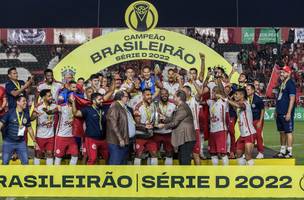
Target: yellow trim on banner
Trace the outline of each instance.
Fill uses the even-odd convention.
[[[200,71],[201,62],[199,54],[200,52],[205,54],[205,63],[206,61],[205,76],[207,73],[209,67],[222,66],[228,75],[231,71],[231,65],[220,55],[212,49],[198,41],[185,35],[171,31],[159,29],[155,29],[144,32],[137,32],[127,29],[100,36],[82,45],[74,50],[59,62],[54,69],[54,75],[56,80],[63,80],[65,74],[72,73],[76,78],[83,77],[87,80],[90,76],[90,75],[113,65],[123,62],[132,60],[143,59],[157,60],[167,62],[186,69],[196,68]],[[232,82],[237,82],[238,74],[237,72],[232,78]]]
[[[304,179],[303,177],[304,167],[300,166],[291,166],[287,168],[284,166],[13,166],[1,166],[0,171],[0,196],[26,196],[55,197],[53,196],[70,197],[252,197],[304,197]]]

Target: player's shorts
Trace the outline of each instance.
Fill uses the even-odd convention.
[[[235,130],[236,118],[234,117],[229,117],[228,126],[228,131],[230,135],[235,135]]]
[[[48,138],[41,138],[37,137],[35,138],[36,140],[37,146],[35,150],[37,152],[39,152],[44,153],[48,151],[49,152],[53,152],[54,150],[54,145],[55,141],[54,137]]]
[[[200,134],[200,130],[198,129],[195,130],[196,139],[195,144],[193,148],[192,153],[199,154],[200,154],[201,142]]]
[[[171,133],[166,134],[154,133],[153,137],[151,138],[157,145],[157,150],[159,150],[161,145],[162,143],[163,145],[164,149],[166,153],[173,153],[174,149],[171,143]]]
[[[204,140],[207,141],[209,137],[210,132],[209,131],[209,110],[207,105],[207,107],[203,105],[201,109],[200,107],[199,114],[199,122],[200,130],[203,132],[204,136]]]
[[[145,139],[139,138],[135,140],[135,152],[137,156],[139,156],[143,154],[143,153],[147,151],[151,154],[156,154],[157,152],[157,143],[151,138]]]
[[[209,138],[208,143],[208,149],[209,153],[214,154],[226,154],[227,152],[227,131],[221,131],[217,132],[212,133],[211,131]]]
[[[244,151],[245,149],[245,144],[250,143],[254,144],[255,143],[256,135],[257,134],[251,134],[251,135],[244,137],[239,136],[241,137],[239,137],[236,143],[236,148],[237,150],[241,150]]]
[[[277,115],[276,122],[277,126],[277,130],[280,132],[288,133],[292,133],[294,129],[294,117],[292,116],[294,116],[292,113],[291,117],[292,118],[288,121],[285,120],[285,115]]]
[[[56,136],[55,141],[55,156],[60,158],[64,156],[65,155],[77,155],[78,157],[78,147],[76,141],[74,137],[64,137]]]
[[[99,155],[101,155],[104,160],[108,160],[109,156],[108,143],[107,144],[106,140],[99,140],[88,137],[86,137],[85,140],[85,153],[88,157],[89,159],[87,164],[95,164],[97,160]]]

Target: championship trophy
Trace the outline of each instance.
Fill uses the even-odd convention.
[[[134,5],[134,10],[136,14],[138,24],[137,25],[137,26],[136,30],[139,31],[146,31],[147,29],[147,17],[149,10],[149,4],[141,3],[137,3],[139,4]]]

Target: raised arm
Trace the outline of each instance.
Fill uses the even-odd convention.
[[[107,101],[111,99],[115,91],[115,82],[113,79],[111,86],[110,85],[110,90],[104,95],[103,100],[103,101]]]
[[[205,55],[203,53],[199,53],[201,61],[201,65],[200,70],[199,77],[198,77],[201,82],[205,81],[204,80],[205,65]]]
[[[79,109],[78,111],[76,107],[75,99],[74,95],[70,95],[70,99],[72,103],[72,112],[75,118],[76,117],[83,117],[82,113]]]
[[[32,84],[33,80],[32,78],[26,82],[25,85],[21,86],[20,89],[17,90],[13,90],[9,93],[13,96],[16,97],[18,96],[25,91],[26,91],[27,87],[28,89],[31,84]]]
[[[226,96],[224,89],[224,87],[222,83],[221,78],[220,80],[219,78],[215,80],[215,82],[219,89],[222,96]]]
[[[239,108],[243,110],[245,110],[245,108],[246,108],[244,103],[240,103],[233,101],[228,98],[223,97],[222,95],[216,94],[216,96],[220,98],[225,101],[226,101],[231,105],[234,107]]]
[[[235,66],[232,66],[232,69],[229,75],[229,81],[230,81],[233,75],[236,71],[237,70],[233,67]]]

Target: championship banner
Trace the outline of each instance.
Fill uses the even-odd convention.
[[[298,166],[288,166],[288,171],[286,166],[121,166],[24,166],[2,166],[0,170],[0,196],[23,196],[34,197],[38,196],[49,197],[114,197],[229,197],[294,197],[304,197],[304,167]]]
[[[158,29],[154,29],[157,23],[158,17],[157,11],[153,5],[145,1],[136,1],[127,8],[125,15],[125,20],[129,29],[122,30],[106,34],[91,40],[78,47],[57,64],[53,70],[56,80],[63,80],[65,75],[69,72],[73,72],[74,78],[84,77],[86,80],[92,74],[96,73],[110,66],[123,62],[140,59],[146,59],[163,61],[185,69],[196,68],[200,71],[201,62],[199,53],[205,54],[205,73],[206,75],[209,67],[222,66],[228,75],[231,70],[231,65],[220,55],[212,49],[202,43],[201,42],[177,32]],[[236,82],[238,77],[237,72],[232,78],[232,82]]]

